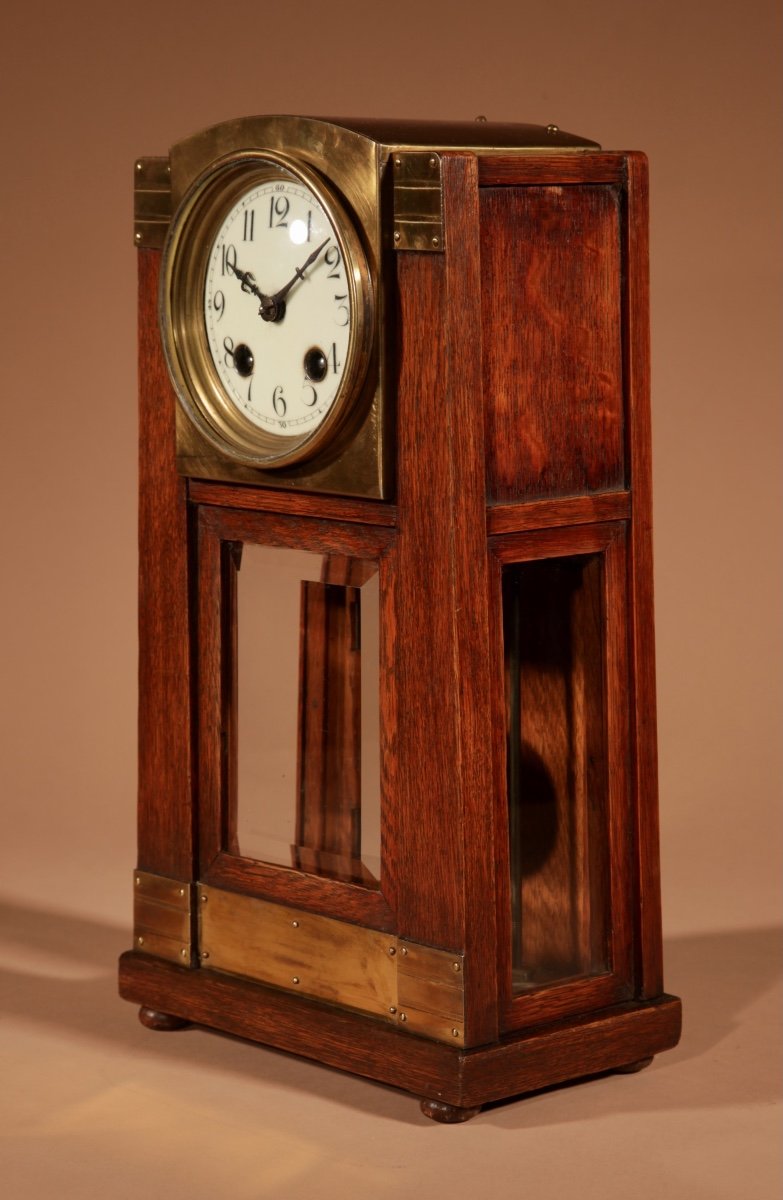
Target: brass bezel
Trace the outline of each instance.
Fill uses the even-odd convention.
[[[361,237],[332,189],[311,167],[285,153],[265,148],[234,152],[215,160],[192,184],[175,215],[164,247],[160,299],[160,324],[164,351],[180,404],[187,417],[214,448],[235,461],[256,468],[275,469],[310,459],[334,439],[360,398],[370,361],[375,320],[375,287]],[[317,428],[294,436],[278,435],[261,429],[242,414],[223,387],[209,350],[203,313],[203,299],[209,255],[219,226],[241,195],[259,184],[283,176],[295,179],[313,192],[332,226],[345,264],[352,314],[345,370],[329,410]]]

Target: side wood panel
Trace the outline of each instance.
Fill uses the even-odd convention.
[[[628,416],[627,451],[632,483],[633,511],[628,563],[631,671],[632,772],[635,803],[638,880],[636,945],[637,949],[637,993],[643,997],[657,996],[663,987],[658,799],[657,729],[653,589],[652,494],[649,309],[648,167],[645,155],[635,152],[628,154],[627,214],[624,230],[624,257],[627,264],[627,289],[623,317]]]
[[[194,829],[191,784],[188,528],[186,485],[175,470],[175,400],[160,346],[157,315],[160,251],[138,250],[139,307],[139,404],[140,440],[139,471],[139,697],[138,866],[149,872],[185,881],[194,878]]]
[[[387,620],[389,641],[386,764],[386,794],[393,798],[394,850],[387,856],[396,862],[394,905],[401,935],[466,954],[467,1043],[492,1040],[497,1029],[488,603],[483,429],[478,400],[481,394],[480,345],[477,166],[472,155],[443,154],[443,201],[450,242],[446,255],[398,253],[400,368],[398,399],[398,545]]]
[[[480,190],[483,343],[487,444],[487,490],[490,501],[538,499],[620,489],[624,486],[623,393],[621,334],[620,208],[618,190],[608,185],[486,187]]]

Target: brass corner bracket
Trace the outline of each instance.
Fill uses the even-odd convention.
[[[194,965],[192,951],[192,884],[145,872],[137,869],[134,874],[134,949],[188,967]]]
[[[143,157],[136,160],[134,168],[134,243],[139,248],[152,248],[159,249],[163,246],[172,214],[172,197],[169,158]]]
[[[440,155],[431,151],[419,152],[400,151],[392,154],[393,188],[393,243],[395,249],[439,253],[445,250],[445,233],[443,215]]]

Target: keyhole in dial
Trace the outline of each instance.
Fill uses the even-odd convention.
[[[317,383],[322,382],[326,376],[328,369],[328,361],[326,356],[322,349],[318,347],[313,347],[307,351],[304,357],[304,367],[307,378],[311,381]]]
[[[249,346],[241,342],[233,351],[234,364],[237,371],[240,376],[245,378],[250,376],[253,372],[254,368],[254,356]]]

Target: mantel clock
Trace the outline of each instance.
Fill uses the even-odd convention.
[[[657,822],[649,434],[646,167],[642,154],[610,152],[554,127],[261,117],[223,123],[135,165],[140,361],[140,636],[139,823],[133,948],[121,958],[121,992],[155,1030],[196,1023],[306,1056],[416,1093],[430,1118],[463,1121],[486,1103],[601,1071],[633,1071],[678,1041],[681,1005],[662,985]]]

